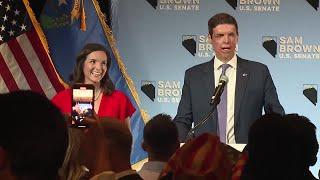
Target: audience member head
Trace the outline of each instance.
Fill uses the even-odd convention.
[[[293,149],[295,148],[292,142],[291,132],[290,128],[287,123],[283,120],[281,115],[277,114],[268,114],[263,116],[254,123],[251,127],[249,132],[248,145],[248,160],[242,176],[243,179],[262,179],[269,179],[280,178],[287,179],[290,177],[289,170],[294,162],[292,158],[294,154]]]
[[[144,132],[143,135],[144,139],[142,145],[143,149],[147,152],[148,152],[149,161],[162,161],[167,162],[170,157],[179,147],[178,131],[176,125],[172,122],[172,118],[168,115],[164,114],[159,114],[155,116],[149,121],[148,121],[144,128]]]
[[[105,73],[103,77],[101,78],[97,77],[99,82],[96,82],[100,84],[100,88],[106,93],[109,94],[114,91],[115,88],[109,76],[109,72],[111,65],[111,57],[109,53],[103,45],[95,43],[87,43],[83,48],[78,55],[76,59],[76,64],[74,68],[73,74],[70,79],[75,83],[85,83],[85,79],[87,78],[89,79],[93,77],[84,73],[84,67],[85,61],[89,61],[92,59],[88,59],[88,56],[92,55],[92,53],[102,52],[104,57],[99,57],[102,58],[106,58],[106,70],[105,67],[101,70],[101,73]],[[95,81],[96,77],[94,77],[93,81]],[[94,56],[100,56],[100,54],[96,55]]]
[[[318,145],[315,132],[315,126],[305,117],[294,114],[286,115],[282,116],[277,114],[269,114],[263,116],[254,123],[250,129],[248,143],[248,160],[246,165],[242,174],[242,180],[248,180],[281,179],[292,180],[307,179],[311,175],[307,167],[314,164],[316,160],[316,156],[318,149]]]
[[[104,171],[111,171],[118,172],[126,170],[131,169],[130,158],[131,151],[132,145],[132,136],[130,131],[128,127],[123,123],[118,120],[114,119],[106,118],[99,118],[95,121],[89,122],[87,118],[84,121],[89,123],[90,125],[86,132],[84,134],[81,139],[81,143],[80,147],[81,151],[80,153],[82,164],[86,166],[90,171],[90,175],[96,175],[101,173]]]
[[[118,120],[114,119],[104,119],[106,120],[102,121],[102,125],[104,132],[104,136],[107,143],[110,148],[110,154],[117,153],[121,154],[122,159],[125,159],[129,164],[130,162],[130,156],[132,148],[132,141],[133,143],[132,136],[130,130],[127,125]]]
[[[288,122],[291,126],[294,140],[296,145],[296,149],[298,150],[299,155],[297,156],[298,160],[297,165],[301,165],[302,170],[303,169],[307,169],[315,164],[317,160],[317,155],[319,148],[319,146],[316,135],[316,127],[307,117],[301,116],[297,114],[289,114],[284,116],[284,120]]]
[[[58,179],[58,170],[62,165],[68,144],[68,137],[65,119],[58,109],[45,97],[36,93],[29,91],[17,91],[15,92],[0,95],[0,110],[2,115],[2,119],[0,129],[0,179],[31,179],[35,180],[40,179]]]
[[[219,137],[206,133],[205,133],[189,141],[176,151],[173,155],[169,160],[166,166],[160,176],[160,179],[182,179],[186,180],[190,179],[199,179],[222,180],[229,180],[231,177],[231,164],[228,159],[226,153],[224,145],[220,142]],[[166,178],[169,176],[171,178]]]
[[[69,145],[68,146],[63,164],[59,172],[60,176],[62,180],[69,180],[80,179],[85,177],[88,175],[88,171],[86,167],[82,164],[80,156],[80,147],[81,137],[82,137],[84,133],[82,129],[78,128],[68,128]]]

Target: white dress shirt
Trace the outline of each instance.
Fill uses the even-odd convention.
[[[226,142],[227,144],[231,144],[235,143],[234,126],[234,117],[235,97],[236,76],[237,66],[237,57],[235,54],[232,59],[227,63],[228,65],[229,63],[230,67],[226,69],[226,75],[228,78],[227,89],[228,87],[227,96],[227,114],[226,133]],[[215,56],[214,65],[214,69],[215,85],[217,85],[219,81],[220,76],[222,72],[221,64],[225,64],[223,62],[216,57]]]
[[[143,179],[150,180],[157,180],[160,174],[166,163],[167,162],[154,161],[151,161],[144,163],[140,171],[138,171],[138,173]]]

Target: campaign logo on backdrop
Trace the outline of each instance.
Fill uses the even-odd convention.
[[[317,100],[317,92],[318,88],[317,84],[304,84],[303,87],[303,94],[312,104],[316,106]]]
[[[262,44],[265,49],[274,57],[276,57],[277,51],[277,40],[275,36],[263,36],[262,40]]]
[[[155,101],[159,103],[178,103],[180,100],[182,89],[181,83],[182,82],[178,81],[160,80],[158,81],[141,81],[141,89],[143,93],[147,96],[153,101]]]
[[[214,54],[210,40],[207,35],[182,35],[182,46],[192,55],[196,57],[205,58],[209,58],[213,57]]]
[[[147,1],[155,10],[157,7],[157,0],[147,0]]]
[[[227,3],[235,10],[236,10],[237,4],[237,0],[226,0]]]
[[[182,42],[183,48],[184,46],[186,50],[188,50],[194,57],[196,54],[197,44],[196,40],[197,42],[197,38],[196,35],[183,35],[182,38]]]
[[[280,0],[226,0],[227,3],[235,10],[237,10],[243,12],[276,12],[280,11]]]
[[[305,43],[304,41],[304,37],[302,36],[281,36],[277,37],[273,36],[264,36],[263,39],[263,47],[275,58],[277,54],[279,59],[287,59],[308,60],[320,60],[320,44],[313,44]]]
[[[154,101],[155,97],[155,81],[141,81],[141,90],[146,96],[150,98],[150,100]]]
[[[319,6],[319,0],[305,0],[316,10],[318,10]]]
[[[147,0],[148,3],[155,9],[159,10],[163,10],[168,11],[166,10],[173,11],[199,11],[200,9],[200,0]]]

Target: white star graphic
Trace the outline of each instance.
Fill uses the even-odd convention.
[[[7,18],[6,13],[4,17],[3,16],[4,21],[7,21],[8,17]]]
[[[9,4],[5,7],[7,12],[8,11],[11,9],[11,8]]]
[[[20,26],[21,30],[21,31],[26,30],[26,26],[23,24]]]
[[[3,38],[0,34],[0,41],[3,41]]]
[[[0,6],[2,6],[3,1],[0,1]]]
[[[20,11],[17,10],[17,8],[14,12],[15,15],[19,15]]]
[[[61,6],[63,4],[67,5],[67,4],[66,0],[59,0],[59,2],[58,6]]]
[[[12,25],[16,25],[17,21],[16,23],[16,20],[12,20],[11,23]]]
[[[5,31],[5,26],[1,25],[3,26],[0,27],[1,31]]]
[[[13,36],[14,35],[14,31],[12,30],[10,30],[9,33],[10,36]]]

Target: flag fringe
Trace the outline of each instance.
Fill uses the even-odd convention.
[[[75,0],[73,7],[71,11],[71,17],[70,15],[71,19],[71,22],[75,21],[74,20],[74,19],[78,19],[80,16],[80,5],[81,7],[80,2],[80,0]]]
[[[110,28],[106,23],[105,20],[105,16],[102,12],[97,1],[98,0],[92,0],[93,3],[100,21],[104,31],[105,35],[107,38],[110,44],[110,46],[118,63],[120,70],[125,79],[132,94],[138,106],[141,113],[142,118],[145,123],[148,121],[149,117],[148,113],[140,107],[140,101],[139,96],[134,85],[134,83],[131,78],[128,74],[126,70],[126,68],[124,64],[117,48],[116,47],[116,42],[113,36],[112,32]]]
[[[80,28],[82,31],[86,31],[86,18],[84,5],[84,1],[82,0],[81,15],[81,19]]]

